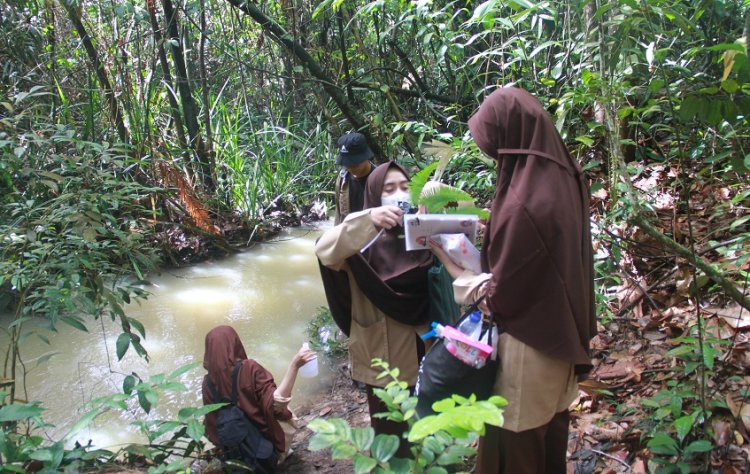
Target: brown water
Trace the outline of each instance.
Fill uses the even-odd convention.
[[[314,240],[319,234],[317,230],[291,229],[272,241],[260,244],[229,258],[169,271],[149,278],[152,283],[148,300],[126,307],[127,314],[141,321],[146,329],[146,338],[142,342],[152,361],[147,363],[130,349],[122,361],[116,361],[115,342],[120,333],[118,324],[108,320],[88,323],[88,334],[62,323],[57,326],[58,332],[54,333],[26,324],[25,330],[34,329],[50,339],[50,346],[37,337],[31,337],[22,342],[21,351],[28,373],[26,384],[30,399],[43,401],[45,420],[57,426],[46,430],[55,439],[59,439],[84,412],[78,408],[94,398],[119,392],[125,375],[135,371],[144,380],[155,374],[170,372],[183,364],[202,362],[205,334],[216,325],[227,324],[233,326],[240,335],[249,357],[256,359],[280,381],[292,356],[306,339],[305,328],[319,306],[326,305],[313,248]],[[183,375],[180,380],[188,389],[184,392],[170,392],[168,397],[162,399],[147,417],[134,404],[129,412],[113,412],[98,418],[75,438],[82,442],[92,439],[97,447],[114,449],[125,443],[146,440],[130,422],[135,420],[176,418],[177,411],[184,406],[201,406],[200,382],[205,371],[198,367]],[[331,372],[320,363],[320,374],[315,378],[297,378],[291,407],[299,406],[310,395],[320,393],[330,382]],[[52,358],[37,365],[38,359],[51,352],[56,353]],[[0,334],[0,346],[7,347],[7,338]],[[10,319],[2,318],[4,328]]]

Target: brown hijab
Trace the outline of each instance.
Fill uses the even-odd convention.
[[[232,382],[232,371],[235,364],[241,361],[242,366],[238,374],[238,397],[237,404],[259,430],[274,446],[276,452],[284,452],[285,448],[284,433],[276,418],[273,408],[273,395],[276,388],[272,375],[257,362],[248,358],[237,332],[231,326],[218,326],[210,331],[205,337],[205,351],[203,365],[208,372],[203,381],[202,390],[204,404],[219,403],[211,395],[207,382],[209,377],[221,397],[231,398]],[[219,441],[216,423],[217,413],[214,411],[206,415],[204,421],[207,436],[212,443],[219,446]],[[288,410],[278,416],[283,420],[292,417]]]
[[[589,341],[596,331],[593,278],[593,266],[589,214],[589,189],[579,166],[570,156],[551,119],[538,100],[526,91],[516,88],[504,88],[491,93],[468,122],[473,139],[483,152],[498,161],[498,176],[482,252],[483,270],[492,273],[487,293],[488,303],[502,329],[523,342],[553,357],[576,364],[579,373],[590,369]]]
[[[351,271],[361,290],[376,307],[392,318],[406,324],[416,325],[426,323],[429,318],[429,306],[427,273],[433,261],[432,253],[427,250],[406,252],[402,226],[397,226],[392,229],[384,231],[375,242],[363,253],[359,253],[347,259]],[[404,168],[394,162],[380,164],[370,175],[365,188],[364,208],[367,209],[381,206],[381,197],[387,172],[391,169],[398,169],[408,178],[408,174]]]

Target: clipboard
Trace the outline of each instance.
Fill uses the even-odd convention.
[[[448,234],[463,233],[468,237],[471,242],[475,242],[479,217],[475,215],[465,214],[406,214],[404,217],[405,243],[407,251],[429,249],[428,238],[433,235],[440,234]]]

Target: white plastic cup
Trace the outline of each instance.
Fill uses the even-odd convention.
[[[302,377],[309,378],[314,377],[318,375],[318,362],[317,357],[309,361],[305,364],[299,368],[299,373]],[[304,350],[305,349],[309,349],[309,345],[306,341],[302,346]]]

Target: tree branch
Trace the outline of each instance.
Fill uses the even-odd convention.
[[[337,105],[343,114],[354,128],[366,136],[369,146],[377,156],[382,156],[382,150],[379,144],[374,138],[367,127],[367,123],[361,115],[349,106],[349,102],[339,87],[335,86],[333,81],[302,45],[292,39],[291,35],[287,32],[277,23],[268,17],[252,2],[245,0],[228,0],[228,2],[251,17],[278,43],[288,50],[297,60],[300,64],[307,68],[312,75],[321,81],[322,86]]]
[[[683,246],[655,228],[639,213],[636,212],[628,218],[630,221],[639,227],[650,236],[665,246],[673,250],[680,256],[684,258],[690,263],[702,271],[712,280],[716,283],[733,299],[745,308],[750,310],[750,299],[737,288],[732,280],[723,275],[720,271],[700,257],[696,255],[689,249]]]

